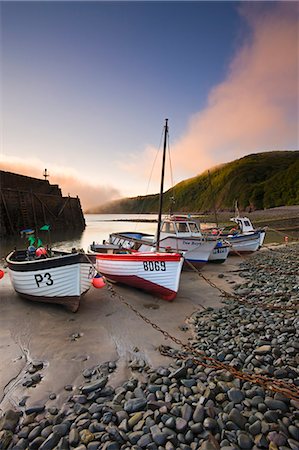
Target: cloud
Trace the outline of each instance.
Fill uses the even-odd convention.
[[[91,184],[83,180],[80,176],[74,169],[58,166],[46,164],[37,158],[26,159],[26,163],[20,158],[1,155],[0,169],[7,171],[42,179],[45,166],[50,176],[48,181],[52,184],[58,184],[61,189],[64,196],[79,196],[83,210],[103,204],[107,202],[121,197],[120,192],[116,189],[110,186],[101,186],[96,184]]]
[[[189,119],[188,128],[178,141],[171,143],[171,159],[176,181],[190,177],[221,163],[228,162],[248,154],[269,151],[298,149],[299,144],[298,129],[298,86],[299,82],[298,69],[299,65],[298,26],[298,5],[289,2],[271,3],[244,2],[240,7],[239,12],[250,31],[243,39],[231,61],[225,79],[210,91],[206,107]],[[143,159],[147,166],[154,159],[155,151],[146,148]]]
[[[241,5],[240,13],[247,21],[251,28],[252,34],[239,49],[231,62],[226,79],[211,91],[206,108],[192,117],[186,134],[177,142],[172,150],[174,165],[184,174],[194,174],[195,160],[200,172],[216,164],[229,161],[250,153],[274,150],[298,149],[298,54],[298,11],[295,3],[280,4],[272,9],[259,7],[255,1],[254,5],[247,3]]]

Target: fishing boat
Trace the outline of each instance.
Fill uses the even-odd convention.
[[[160,238],[160,250],[167,251],[175,251],[184,253],[185,265],[187,269],[190,262],[195,268],[200,268],[209,261],[221,263],[225,261],[229,253],[230,245],[221,239],[214,236],[204,237],[201,231],[199,223],[187,216],[182,216],[170,215],[169,217],[165,217],[161,225]],[[125,232],[119,233],[111,233],[109,240],[111,244],[124,248],[132,248],[139,251],[149,251],[155,246],[157,237],[153,235],[143,233]]]
[[[124,252],[118,251],[118,253],[100,253],[96,255],[96,267],[98,271],[108,279],[117,282],[136,288],[142,289],[163,299],[168,301],[172,301],[176,297],[179,286],[180,278],[183,262],[183,256],[177,253],[149,252],[133,252],[126,251]]]
[[[70,311],[75,312],[78,310],[81,298],[90,288],[95,272],[92,261],[84,254],[74,249],[71,253],[51,250],[43,250],[33,248],[29,246],[27,250],[13,250],[6,258],[10,279],[15,290],[20,296],[33,301],[60,304],[66,306]]]
[[[90,248],[96,255],[96,269],[109,280],[119,282],[151,293],[165,300],[171,301],[176,297],[179,286],[180,276],[184,260],[183,255],[177,251],[160,251],[160,238],[158,237],[154,245],[145,250],[141,249],[137,252],[132,249],[130,244],[126,246],[122,246],[117,243],[111,242],[100,244],[93,243]],[[160,193],[158,226],[158,233],[160,232],[163,197],[164,176],[166,148],[168,132],[168,121],[166,118],[164,130],[164,141],[162,167]]]
[[[248,217],[244,217],[237,215],[229,220],[234,223],[231,227],[225,228],[225,227],[216,229],[217,234],[227,241],[230,245],[230,254],[247,253],[251,253],[257,251],[263,244],[265,238],[266,230],[265,228],[260,228],[258,229],[254,228],[252,223]],[[205,230],[206,236],[210,236],[213,230]]]

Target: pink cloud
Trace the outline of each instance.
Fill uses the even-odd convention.
[[[196,167],[199,173],[216,164],[233,160],[247,154],[263,151],[293,149],[298,148],[298,54],[298,10],[295,3],[280,4],[275,8],[263,10],[255,4],[245,3],[241,5],[240,13],[245,17],[252,29],[252,35],[240,48],[231,62],[226,79],[211,91],[206,108],[191,118],[188,129],[181,139],[172,146],[172,156],[175,172],[184,177],[193,175]]]

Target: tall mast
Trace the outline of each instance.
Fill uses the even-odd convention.
[[[209,182],[210,186],[212,195],[213,205],[215,219],[216,225],[217,228],[218,226],[218,219],[217,215],[216,204],[215,193],[212,186],[211,175],[209,169],[208,171]]]
[[[160,189],[159,206],[158,223],[157,234],[156,247],[156,251],[159,251],[160,235],[161,221],[162,213],[163,199],[164,179],[165,165],[166,149],[167,145],[168,125],[168,119],[165,119],[164,136],[163,156],[162,163],[161,182]]]

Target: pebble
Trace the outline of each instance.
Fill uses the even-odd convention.
[[[69,384],[64,388],[71,392],[67,403],[59,410],[55,405],[56,394],[49,394],[49,404],[25,407],[25,401],[18,406],[24,407],[23,412],[8,410],[0,418],[0,432],[1,448],[6,449],[74,450],[143,450],[238,450],[242,449],[299,450],[299,401],[265,389],[260,385],[236,378],[227,370],[195,364],[192,359],[182,360],[176,350],[172,349],[173,358],[168,367],[151,368],[140,359],[134,359],[129,363],[133,376],[116,389],[108,385],[109,375],[118,367],[113,360],[103,365],[85,369],[82,374],[82,386],[78,389]],[[195,313],[189,323],[195,333],[190,345],[212,357],[236,369],[272,377],[298,386],[298,320],[293,311],[265,309],[269,303],[285,307],[293,305],[299,301],[299,284],[296,275],[299,248],[297,244],[283,248],[258,252],[241,264],[243,285],[234,285],[235,295],[241,295],[250,303],[240,304],[231,300],[225,300],[225,306],[218,309],[206,308]],[[46,370],[46,364],[36,361],[31,367],[31,377],[40,378],[38,370]],[[78,333],[71,336],[73,340],[82,336]],[[28,378],[28,386],[33,378]]]

